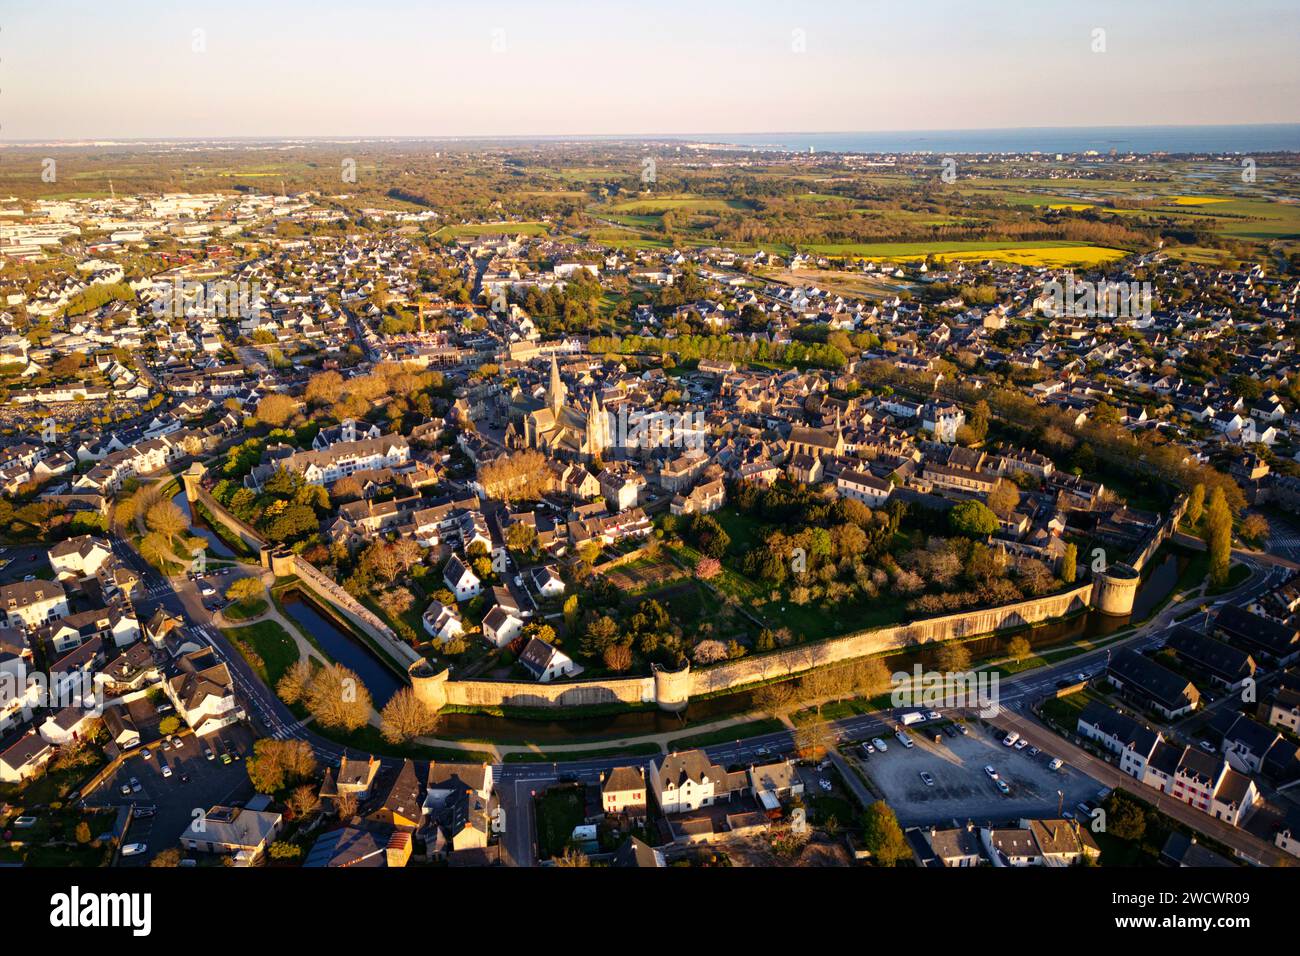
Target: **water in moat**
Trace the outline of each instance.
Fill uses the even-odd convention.
[[[312,637],[329,658],[354,671],[369,690],[375,706],[380,709],[406,681],[357,638],[338,624],[308,599],[293,590],[282,596],[281,603],[285,612]]]
[[[172,502],[177,505],[189,521],[193,533],[208,542],[208,550],[210,555],[224,559],[236,559],[236,553],[226,545],[201,517],[194,514],[190,506],[186,492],[183,489],[172,498]]]

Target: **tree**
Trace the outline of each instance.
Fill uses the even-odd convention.
[[[1077,546],[1073,543],[1067,543],[1061,561],[1060,575],[1063,582],[1067,584],[1073,584],[1077,576]]]
[[[590,866],[590,862],[587,856],[580,850],[574,847],[566,847],[563,852],[554,858],[553,862],[555,866],[560,867],[582,868]]]
[[[1012,482],[1004,478],[999,478],[987,497],[987,507],[997,515],[1005,518],[1014,512],[1020,501],[1020,493],[1018,487]]]
[[[81,820],[77,825],[75,829],[75,838],[78,843],[84,845],[89,844],[93,838],[87,820]]]
[[[306,741],[298,740],[283,741],[270,738],[265,738],[255,741],[253,754],[245,760],[248,777],[258,792],[273,795],[286,787],[301,783],[311,778],[316,769],[315,755]]]
[[[1215,587],[1221,587],[1227,583],[1231,558],[1232,519],[1222,488],[1216,487],[1211,494],[1210,503],[1205,518],[1205,525],[1203,531],[1209,554],[1209,581]]]
[[[1186,520],[1191,527],[1195,527],[1200,520],[1203,512],[1206,491],[1204,483],[1197,482],[1190,493],[1185,514]]]
[[[292,705],[302,700],[313,673],[312,663],[307,658],[300,658],[284,672],[276,686],[277,695],[287,704]]]
[[[1007,648],[1007,652],[1015,661],[1018,664],[1031,653],[1031,646],[1029,641],[1023,636],[1015,636],[1009,642]]]
[[[237,603],[251,603],[261,597],[263,590],[261,579],[254,577],[243,577],[235,580],[226,590],[226,596],[229,601]]]
[[[316,787],[310,784],[304,784],[295,788],[287,803],[297,817],[305,817],[317,811],[322,804]]]
[[[602,658],[606,667],[613,672],[620,673],[627,671],[632,665],[632,654],[631,645],[627,643],[613,643],[606,647],[602,653]]]
[[[270,393],[261,398],[256,408],[255,416],[258,421],[274,427],[282,426],[294,416],[298,409],[298,402],[290,396],[277,393]]]
[[[794,736],[795,751],[802,759],[820,759],[835,743],[834,735],[826,721],[816,720],[799,725],[795,731]]]
[[[390,743],[397,744],[405,743],[417,737],[428,735],[436,728],[438,718],[436,713],[429,709],[416,695],[412,688],[406,687],[397,691],[382,710],[380,727],[382,736]]]
[[[776,716],[783,714],[792,708],[798,700],[798,691],[795,681],[789,680],[785,680],[763,685],[754,692],[753,699],[756,706],[762,710]]]
[[[167,868],[179,867],[182,857],[181,849],[174,847],[169,847],[159,852],[150,863],[150,867]]]
[[[1270,525],[1266,518],[1258,513],[1250,513],[1243,520],[1241,527],[1241,537],[1256,545],[1262,545],[1266,543],[1270,535]]]
[[[936,653],[936,666],[941,671],[949,673],[965,672],[969,670],[971,665],[971,655],[969,649],[963,644],[955,642],[949,642],[940,646]]]
[[[178,506],[173,502],[169,500],[158,502],[149,507],[145,518],[147,527],[152,531],[163,536],[170,543],[188,528],[188,522]]]
[[[567,632],[572,633],[576,630],[578,622],[579,601],[576,594],[571,594],[565,600],[563,606],[563,612],[565,627]]]
[[[535,550],[538,538],[536,528],[532,525],[521,521],[513,524],[506,530],[506,545],[512,551],[518,553],[530,552]]]
[[[165,717],[160,721],[158,729],[160,734],[165,737],[175,734],[180,729],[180,720],[174,715],[170,715]]]
[[[971,500],[959,503],[949,513],[949,525],[954,532],[967,537],[982,538],[989,536],[999,527],[999,522],[993,511],[981,502]]]
[[[907,858],[911,855],[905,838],[893,810],[883,801],[878,800],[865,810],[863,822],[863,841],[865,846],[879,865],[890,867]]]
[[[1146,814],[1139,804],[1120,793],[1115,793],[1109,802],[1107,822],[1107,832],[1111,835],[1123,840],[1140,841],[1145,834],[1146,824]]]
[[[315,673],[305,691],[304,700],[308,710],[323,727],[353,731],[366,725],[372,709],[372,700],[368,689],[356,673],[338,663],[329,663]]]

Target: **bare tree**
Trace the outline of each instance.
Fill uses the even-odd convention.
[[[437,714],[428,708],[416,695],[411,687],[399,689],[384,707],[381,713],[381,734],[387,742],[397,744],[404,743],[414,738],[431,733],[437,726]]]

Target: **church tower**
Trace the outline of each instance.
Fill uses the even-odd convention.
[[[553,352],[548,386],[546,393],[547,406],[558,419],[561,409],[565,402],[567,395],[565,386],[561,378],[556,357]]]
[[[606,414],[599,401],[599,396],[594,394],[588,409],[586,428],[586,442],[588,454],[594,459],[602,457],[608,445],[608,420]]]

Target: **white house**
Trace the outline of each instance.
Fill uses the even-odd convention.
[[[112,557],[112,549],[108,542],[87,534],[67,539],[51,547],[48,552],[49,562],[55,573],[62,580],[78,580],[94,576],[105,562]]]
[[[561,651],[543,640],[535,637],[528,642],[520,656],[520,662],[538,682],[545,682],[572,675],[577,670],[573,660]]]
[[[557,597],[563,594],[566,586],[553,566],[540,566],[532,570],[531,576],[534,587],[543,598],[550,598]]]
[[[424,629],[433,638],[445,643],[463,634],[464,628],[457,608],[453,605],[445,605],[437,600],[433,600],[422,616]]]
[[[882,507],[889,498],[893,488],[891,483],[868,472],[848,470],[840,473],[836,482],[837,491],[840,496],[857,500],[871,507]]]
[[[233,680],[226,664],[219,661],[211,646],[182,656],[178,662],[180,672],[163,684],[164,691],[178,713],[198,735],[204,735],[234,723],[243,716],[235,697]]]
[[[16,582],[0,587],[0,610],[4,615],[4,619],[10,626],[34,628],[67,615],[69,610],[63,585],[56,581],[35,580]]]
[[[446,565],[444,572],[444,581],[449,589],[455,594],[457,601],[463,601],[471,599],[481,594],[481,584],[480,580],[461,559],[458,555],[453,554]]]
[[[726,795],[726,771],[714,763],[702,749],[671,753],[658,760],[651,760],[648,771],[652,788],[660,807],[665,814],[689,812],[714,803],[720,791]]]
[[[524,623],[521,619],[501,605],[494,605],[485,616],[482,623],[484,638],[498,648],[506,646],[522,631]]]

